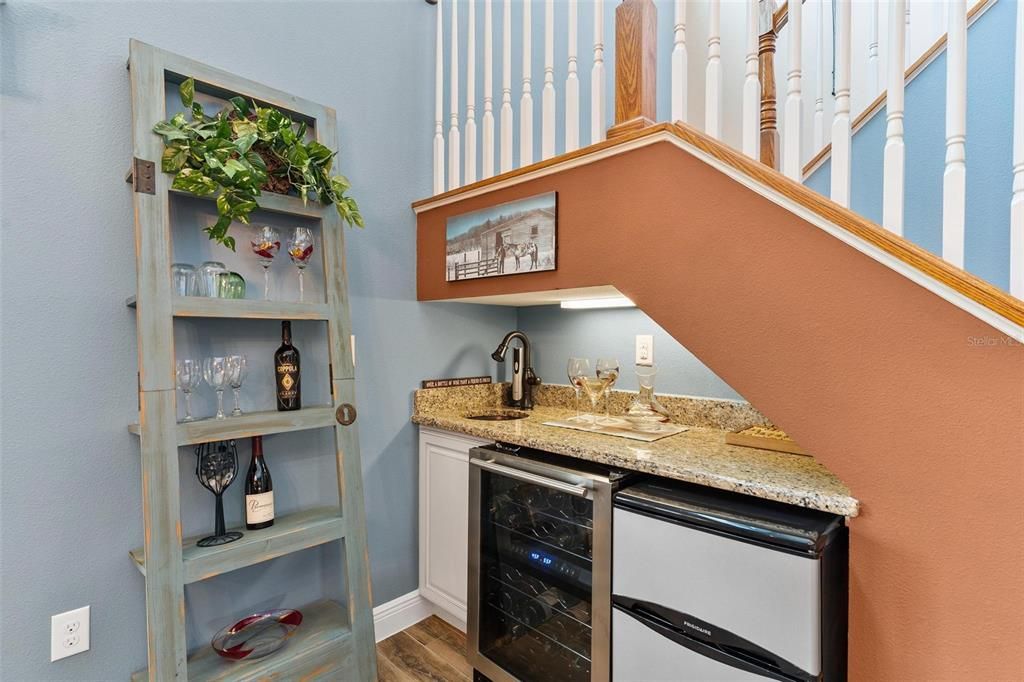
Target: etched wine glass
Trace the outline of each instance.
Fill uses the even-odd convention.
[[[592,428],[596,429],[598,425],[597,408],[598,402],[604,394],[604,391],[607,386],[597,374],[591,370],[589,362],[584,366],[583,373],[577,377],[591,404],[591,412],[588,420]]]
[[[589,373],[590,369],[590,364],[588,358],[570,357],[567,366],[567,375],[575,394],[575,402],[576,414],[572,421],[581,421],[583,420],[580,408],[580,400],[586,377]]]
[[[228,384],[228,363],[225,357],[216,356],[206,358],[203,367],[203,375],[208,385],[216,391],[217,397],[217,410],[215,418],[221,420],[226,418],[223,407],[223,394],[225,389]]]
[[[192,359],[185,359],[176,361],[176,379],[177,387],[183,392],[185,399],[185,416],[182,421],[185,422],[190,422],[194,420],[191,411],[191,394],[199,385],[202,379],[203,373],[202,367],[199,361]]]
[[[604,425],[611,425],[619,423],[609,417],[609,396],[612,387],[616,381],[619,375],[619,364],[616,358],[598,358],[596,365],[596,374],[602,385],[601,391],[605,399],[605,411],[604,418],[597,422]]]
[[[288,252],[292,262],[298,268],[299,292],[299,301],[304,302],[303,272],[307,266],[313,252],[314,244],[312,231],[306,227],[295,227],[292,232],[288,245]]]
[[[264,225],[256,227],[250,241],[252,249],[264,269],[264,300],[270,300],[269,291],[270,291],[269,268],[280,248],[280,235],[276,228]]]
[[[234,407],[230,416],[239,416],[243,414],[240,405],[240,389],[247,373],[247,363],[245,355],[232,355],[227,357],[228,378],[228,382],[233,390],[234,398]]]

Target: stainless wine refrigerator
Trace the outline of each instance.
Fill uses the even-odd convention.
[[[609,681],[610,675],[611,551],[612,495],[625,479],[625,475],[599,466],[538,451],[499,444],[472,449],[470,456],[468,654],[476,680],[488,679],[494,682]]]

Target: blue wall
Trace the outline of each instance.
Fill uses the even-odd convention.
[[[968,31],[967,178],[965,266],[968,271],[1006,290],[1009,285],[1009,212],[1012,183],[1012,119],[1014,30],[1016,3],[1000,0],[984,13]],[[945,51],[907,86],[905,114],[906,172],[904,236],[932,252],[941,256],[942,208],[942,178],[944,169],[946,68]],[[866,123],[855,135],[852,150],[851,208],[880,224],[882,211],[882,164],[886,125],[884,108]],[[811,188],[827,196],[830,188],[830,166],[828,161],[805,182]]]
[[[736,392],[638,308],[625,308],[590,310],[564,310],[557,306],[520,307],[518,314],[519,328],[527,333],[533,344],[533,365],[545,383],[567,384],[566,368],[568,356],[589,357],[593,363],[597,357],[615,357],[620,362],[621,374],[617,387],[636,391],[637,385],[633,371],[635,356],[635,334],[649,334],[654,336],[654,354],[658,371],[656,392],[730,399],[743,399]]]
[[[0,585],[0,678],[7,680],[121,680],[145,664],[144,582],[126,554],[142,542],[139,443],[124,427],[137,419],[135,317],[122,301],[135,290],[131,194],[123,180],[131,153],[129,83],[125,66],[129,37],[137,38],[337,108],[342,149],[341,166],[350,177],[368,223],[365,231],[349,231],[347,253],[357,357],[360,428],[375,602],[382,603],[417,588],[417,493],[416,428],[409,423],[412,391],[424,377],[482,374],[494,370],[489,354],[503,333],[515,326],[515,310],[452,304],[420,304],[415,301],[415,222],[408,204],[431,191],[432,54],[434,9],[424,2],[364,2],[218,3],[9,3],[0,7],[3,128],[2,345],[0,355],[3,377]],[[340,593],[336,545],[293,555],[196,584],[187,589],[189,644],[203,645],[214,630],[253,609],[289,605]],[[336,501],[331,435],[326,431],[269,437],[266,446],[282,512]],[[257,364],[243,391],[245,409],[269,408],[268,357],[279,342],[275,323],[194,321],[176,324],[176,345],[197,356],[230,349],[245,352]],[[92,606],[92,650],[53,664],[49,663],[49,615],[87,604]],[[213,500],[192,478],[193,454],[180,451],[183,532],[194,535],[210,529]],[[187,200],[175,203],[174,226],[182,259],[198,260],[210,246],[196,236],[210,206]],[[296,338],[305,353],[306,396],[326,396],[322,327],[297,323]],[[240,485],[227,494],[228,522],[240,520]],[[283,265],[273,270],[277,282],[290,282],[295,273]],[[201,393],[195,411],[205,414],[212,407],[208,390]],[[239,267],[253,267],[246,254],[239,253]],[[246,274],[258,289],[258,270]]]

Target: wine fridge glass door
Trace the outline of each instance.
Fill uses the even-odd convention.
[[[471,511],[479,520],[479,553],[477,565],[478,652],[515,678],[525,682],[546,680],[587,681],[591,680],[593,553],[593,500],[488,470],[480,469],[479,508]]]

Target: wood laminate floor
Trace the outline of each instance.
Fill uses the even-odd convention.
[[[432,616],[378,643],[377,650],[378,679],[382,682],[412,682],[419,681],[442,682],[468,682],[472,681],[473,671],[466,659],[466,635],[436,616]]]

